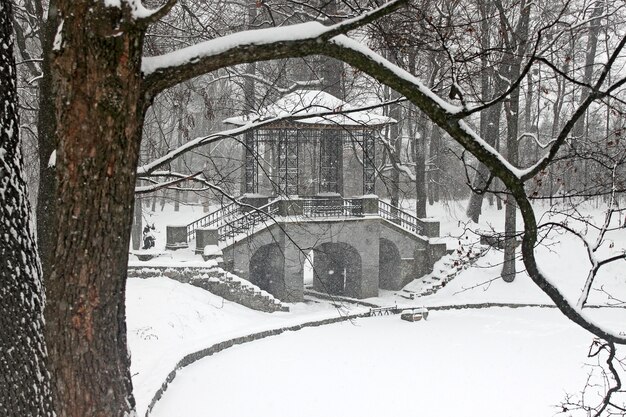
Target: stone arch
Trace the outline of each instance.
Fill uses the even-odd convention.
[[[278,298],[282,297],[285,291],[284,266],[285,261],[283,252],[277,243],[263,245],[253,253],[249,263],[249,271],[248,278],[250,282]]]
[[[339,295],[358,298],[361,294],[362,278],[362,261],[359,252],[353,247],[347,243],[340,242],[336,243],[324,243],[317,246],[314,250],[314,260],[313,264],[314,274],[314,290],[335,295]]]
[[[384,238],[380,238],[379,243],[379,287],[383,289],[392,290],[399,290],[402,284],[401,267],[401,258],[399,250],[395,244],[389,240]]]

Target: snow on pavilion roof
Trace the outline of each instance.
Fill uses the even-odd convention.
[[[372,109],[355,111],[356,107],[349,104],[328,93],[315,90],[297,90],[283,97],[274,103],[256,112],[241,116],[232,117],[224,120],[224,123],[242,126],[256,119],[265,120],[269,118],[283,117],[291,115],[298,116],[336,111],[341,113],[322,116],[314,116],[296,120],[296,123],[316,125],[359,126],[378,126],[397,122],[393,119],[379,114]]]

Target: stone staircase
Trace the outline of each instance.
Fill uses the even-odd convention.
[[[265,312],[289,311],[289,307],[285,305],[270,294],[249,282],[218,267],[138,267],[134,266],[128,268],[128,277],[145,279],[159,277],[165,277],[201,288],[232,302],[237,303],[252,309]]]
[[[462,246],[455,250],[451,251],[445,256],[440,259],[434,266],[433,272],[419,279],[419,286],[413,285],[411,290],[405,288],[397,294],[406,299],[414,299],[431,295],[444,287],[462,271],[468,268],[480,258],[489,248],[487,245],[472,245],[467,247]]]

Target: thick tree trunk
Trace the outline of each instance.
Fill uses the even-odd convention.
[[[143,220],[142,216],[143,212],[142,201],[140,198],[137,198],[134,203],[133,216],[133,222],[131,236],[132,250],[138,250],[142,248],[143,244],[142,240]]]
[[[49,302],[46,309],[47,330],[56,408],[58,417],[120,417],[130,415],[134,408],[125,325],[125,283],[137,163],[143,115],[143,103],[140,68],[143,30],[136,25],[124,24],[132,21],[129,10],[103,6],[102,2],[59,0],[59,17],[64,23],[57,40],[52,63],[52,71],[56,89],[57,134],[60,139],[57,162],[58,193],[57,208],[58,229],[52,273],[46,287]]]
[[[417,114],[413,105],[409,113],[409,120],[417,120],[419,124],[420,135],[413,133],[414,149],[416,206],[415,211],[416,217],[421,218],[427,217],[426,209],[427,199],[426,176],[426,139],[428,135],[428,126],[429,122],[423,113]],[[435,129],[433,125],[431,132]]]
[[[43,271],[44,280],[50,276],[53,261],[52,257],[56,240],[56,219],[55,215],[56,199],[56,177],[55,164],[57,143],[54,95],[50,65],[52,46],[57,27],[57,16],[55,0],[50,3],[47,19],[42,29],[42,40],[43,60],[41,64],[42,78],[39,83],[39,106],[37,127],[38,133],[39,182],[36,212],[37,240]]]
[[[592,13],[589,25],[589,34],[588,34],[584,76],[582,82],[586,85],[591,85],[597,51],[598,36],[601,26],[601,20],[599,17],[603,15],[605,4],[603,1],[598,1]],[[584,147],[588,140],[588,134],[589,124],[587,121],[588,113],[579,118],[572,131],[572,148],[578,149],[579,152],[585,152]],[[588,160],[583,158],[582,160],[574,161],[574,164],[578,165],[578,170],[574,170],[573,175],[574,179],[573,183],[577,183],[577,187],[581,187],[583,192],[587,191],[588,177],[587,172],[588,164]],[[588,98],[591,89],[583,87],[578,102],[579,106]]]
[[[430,147],[429,151],[431,163],[428,173],[429,180],[428,185],[429,204],[432,205],[440,200],[440,196],[441,178],[440,174],[441,170],[440,151],[441,145],[441,130],[437,125],[433,124],[431,134]]]
[[[401,113],[401,108],[399,104],[395,103],[389,106],[389,116],[398,122],[397,123],[391,124],[388,131],[389,135],[388,139],[390,147],[386,148],[386,151],[389,155],[389,161],[391,166],[391,170],[387,181],[385,185],[389,194],[390,202],[393,207],[399,207],[400,193],[400,171],[395,167],[395,163],[400,163],[400,159],[399,159],[402,147],[402,140],[400,136],[401,131],[400,126],[402,116]],[[396,99],[399,95],[394,91],[390,89],[390,99]]]
[[[31,212],[23,174],[23,161],[20,149],[19,136],[18,103],[15,62],[13,52],[13,27],[11,0],[0,0],[0,45],[5,46],[0,49],[0,345],[0,415],[9,417],[38,416],[53,416],[49,374],[46,368],[47,354],[43,331],[44,292],[41,277],[41,270],[30,220]]]
[[[486,190],[488,180],[490,173],[488,168],[483,164],[479,163],[472,184],[473,189],[479,191],[471,193],[466,212],[467,216],[474,222],[478,222],[482,209],[482,205],[484,194],[482,191]],[[481,135],[490,145],[494,146],[498,140],[500,125],[500,116],[502,105],[499,102],[481,113]]]
[[[515,253],[517,244],[516,239],[516,223],[517,205],[513,196],[508,196],[505,211],[505,224],[504,261],[501,275],[504,281],[511,282],[515,279],[516,270],[515,263]],[[507,159],[514,166],[518,166],[518,131],[520,114],[520,93],[519,89],[515,89],[511,94],[505,109],[507,128]],[[530,9],[526,2],[522,1],[520,5],[520,19],[515,34],[520,43],[517,45],[512,63],[508,72],[508,78],[512,80],[519,78],[521,71],[521,61],[526,49],[526,44],[528,36]]]
[[[499,133],[499,122],[496,127],[492,124],[499,121],[501,107],[499,104],[492,108],[488,109],[480,113],[480,133],[481,137],[486,139],[489,144],[493,145]],[[481,15],[483,19],[481,23],[481,36],[480,41],[482,50],[485,51],[489,49],[491,41],[490,39],[491,29],[487,16],[491,13],[491,4],[487,1],[480,1],[478,4]],[[493,81],[489,67],[488,57],[485,55],[481,57],[481,96],[484,101],[491,100],[493,89],[491,85]],[[466,212],[467,216],[474,222],[478,222],[482,211],[482,205],[484,194],[479,192],[471,192]],[[472,183],[473,190],[481,190],[485,188],[489,172],[488,168],[479,162]]]
[[[503,269],[501,275],[505,282],[513,282],[516,272],[515,262],[516,240],[515,236],[516,230],[516,218],[517,206],[513,197],[509,195],[506,200],[505,211],[505,227],[504,258]],[[511,95],[511,99],[505,109],[507,124],[507,160],[516,167],[518,160],[518,150],[517,135],[519,119],[519,91],[515,90]]]

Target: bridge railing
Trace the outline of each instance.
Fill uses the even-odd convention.
[[[392,222],[397,224],[403,228],[419,235],[425,235],[425,225],[423,221],[407,212],[381,200],[378,201],[379,213],[380,216]]]
[[[222,241],[248,231],[258,225],[265,222],[275,216],[279,213],[279,200],[277,199],[265,205],[225,220],[218,228],[218,239]]]
[[[306,217],[358,217],[363,216],[363,211],[362,200],[359,198],[302,198],[302,215]]]
[[[228,219],[241,214],[241,208],[239,204],[235,202],[231,202],[230,204],[226,205],[187,225],[187,234],[188,240],[192,240],[195,236],[195,233],[197,229],[210,226],[216,226]]]
[[[275,216],[284,215],[281,211],[281,205],[286,201],[279,198],[263,206],[243,212],[241,204],[234,202],[203,217],[187,225],[187,235],[189,240],[193,239],[196,229],[215,225],[218,229],[219,240],[225,240],[247,231]],[[301,205],[301,216],[306,217],[360,217],[364,216],[363,198],[348,198],[334,197],[324,198],[316,197],[314,198],[303,198],[291,201],[299,201]],[[381,200],[378,200],[378,214],[383,218],[397,224],[405,230],[421,235],[425,234],[425,225],[423,221],[407,212]]]

